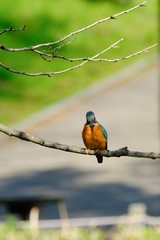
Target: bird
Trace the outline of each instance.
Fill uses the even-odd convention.
[[[91,150],[97,150],[95,151],[102,150],[107,150],[108,142],[108,135],[106,129],[101,125],[97,122],[94,112],[90,111],[89,110],[86,114],[86,122],[82,131],[82,137],[84,144],[88,150],[88,152]],[[102,163],[103,161],[103,156],[97,155],[96,156],[98,163]]]

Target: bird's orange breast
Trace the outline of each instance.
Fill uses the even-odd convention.
[[[101,149],[101,150],[106,149],[106,145],[107,145],[106,141],[104,137],[101,129],[99,125],[97,124],[93,126],[92,127],[88,125],[85,125],[83,129],[82,134],[83,141],[85,145],[87,148],[92,150]]]

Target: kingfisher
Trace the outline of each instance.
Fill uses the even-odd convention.
[[[108,140],[108,135],[106,129],[101,125],[97,122],[94,112],[90,111],[89,110],[86,114],[86,122],[83,129],[82,134],[82,136],[84,144],[88,150],[88,152],[91,150],[97,150],[95,151],[102,150],[107,150]],[[103,156],[97,155],[96,156],[98,163],[102,163],[103,161]]]

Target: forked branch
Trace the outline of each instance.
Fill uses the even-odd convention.
[[[18,29],[14,29],[13,26],[11,26],[8,28],[1,31],[0,30],[0,35],[5,34],[3,33],[9,32],[22,31],[26,30],[26,25],[22,26],[24,27]],[[4,45],[1,45],[2,49],[3,47],[2,46]]]
[[[26,51],[38,49],[44,47],[46,47],[53,46],[53,45],[61,43],[72,37],[93,27],[97,25],[105,22],[111,20],[116,19],[120,16],[124,14],[126,14],[140,7],[142,7],[146,6],[146,1],[145,1],[141,3],[140,4],[135,6],[131,8],[116,14],[103,19],[97,21],[91,24],[80,29],[70,33],[62,38],[56,41],[47,43],[38,44],[33,46],[21,48],[7,48],[3,45],[1,45],[1,47],[3,50],[15,52]],[[24,30],[23,27],[22,30]]]
[[[99,24],[103,23],[107,21],[116,19],[120,16],[124,14],[126,14],[138,8],[146,6],[146,1],[142,3],[131,8],[111,16],[97,21],[91,24],[73,32],[72,32],[56,41],[52,42],[44,43],[22,48],[10,48],[6,46],[3,44],[0,45],[0,50],[12,52],[18,52],[31,51],[37,54],[43,58],[45,60],[50,62],[55,59],[59,59],[71,62],[75,62],[80,61],[80,63],[70,67],[58,71],[42,72],[31,73],[21,70],[17,70],[0,62],[0,67],[14,73],[29,76],[51,76],[64,73],[81,67],[85,64],[89,62],[118,62],[141,54],[146,52],[150,49],[156,46],[158,44],[154,44],[139,51],[138,51],[126,56],[114,59],[101,58],[97,58],[101,55],[106,52],[115,47],[117,47],[117,44],[121,42],[124,39],[121,39],[116,42],[112,44],[108,47],[99,52],[95,55],[91,57],[73,58],[67,58],[69,57],[59,55],[59,51],[65,46],[72,43],[75,39],[76,38],[73,39],[74,36],[79,34]],[[0,36],[1,35],[7,32],[18,31],[22,31],[26,29],[26,26],[23,27],[19,29],[15,29],[11,27],[0,32]]]
[[[1,67],[9,71],[14,73],[28,76],[32,77],[37,76],[45,76],[52,77],[50,76],[61,74],[69,71],[74,70],[81,67],[87,63],[90,62],[115,62],[115,63],[120,61],[134,57],[143,53],[148,52],[148,50],[158,45],[156,44],[150,46],[132,54],[119,58],[114,59],[98,58],[96,57],[98,57],[112,48],[114,48],[117,44],[123,40],[123,38],[119,40],[105,49],[95,55],[91,57],[78,58],[74,59],[67,58],[63,56],[55,56],[55,58],[60,58],[64,60],[67,60],[71,62],[76,61],[82,61],[81,63],[65,69],[58,71],[43,72],[31,73],[23,71],[13,69],[10,67],[0,62],[0,67]],[[36,51],[38,52],[37,49]]]

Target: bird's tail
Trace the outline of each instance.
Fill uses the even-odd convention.
[[[96,156],[98,163],[102,163],[103,161],[103,156],[97,155]]]

